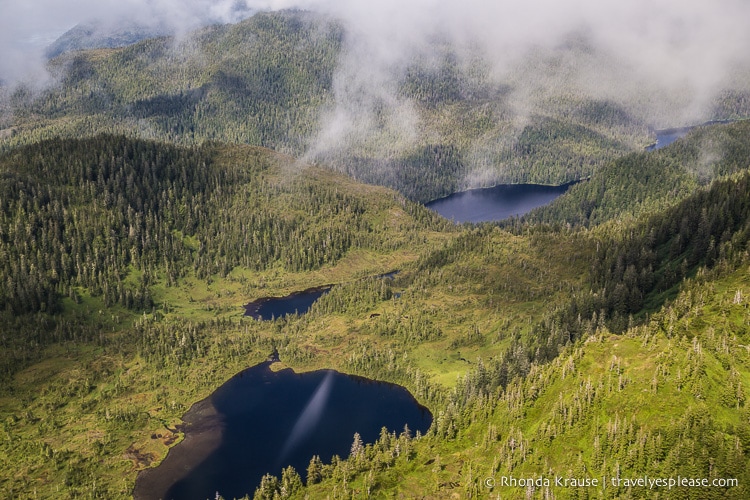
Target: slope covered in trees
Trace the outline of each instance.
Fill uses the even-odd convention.
[[[695,191],[698,186],[705,186],[713,180],[748,168],[750,153],[750,121],[740,121],[732,124],[704,126],[692,130],[688,136],[663,149],[626,155],[614,161],[605,163],[590,179],[571,188],[564,196],[526,216],[525,220],[532,222],[567,223],[577,225],[592,226],[614,219],[634,216],[662,209],[677,203]]]
[[[522,92],[526,85],[522,68],[513,71],[505,84],[492,80],[488,63],[477,55],[468,61],[458,55],[458,49],[437,41],[434,48],[436,56],[419,58],[408,65],[389,98],[372,97],[364,89],[361,95],[341,96],[341,66],[345,64],[347,32],[340,24],[323,16],[305,11],[261,13],[235,25],[208,27],[181,39],[153,38],[122,48],[72,52],[61,56],[49,63],[58,84],[41,92],[19,87],[8,100],[10,108],[3,123],[2,149],[58,136],[78,137],[102,132],[123,133],[147,139],[156,138],[182,144],[199,144],[207,140],[262,146],[297,156],[304,154],[366,182],[390,186],[414,200],[427,201],[470,186],[509,182],[558,184],[590,176],[601,162],[648,144],[650,134],[643,120],[614,102],[588,97],[564,86],[549,95],[537,96],[520,117],[515,109],[515,91]],[[355,122],[331,138],[322,133],[331,124],[341,100],[361,100]],[[539,71],[547,71],[544,61],[538,61]]]
[[[644,474],[739,479],[739,485],[699,491],[704,496],[746,497],[748,444],[744,388],[750,379],[745,350],[747,343],[748,175],[746,170],[710,183],[676,205],[624,223],[610,222],[588,231],[519,224],[512,233],[497,227],[458,228],[394,193],[313,168],[299,171],[293,159],[259,149],[211,144],[189,149],[111,135],[82,140],[53,140],[11,151],[2,156],[2,351],[0,488],[10,496],[52,495],[128,498],[138,469],[155,464],[179,436],[175,426],[190,404],[210,394],[222,381],[277,349],[283,362],[297,370],[325,367],[403,384],[436,415],[427,436],[383,433],[377,443],[364,443],[350,456],[329,464],[311,460],[309,485],[300,490],[299,471],[288,470],[279,478],[266,478],[256,496],[315,497],[332,494],[412,495],[516,495],[518,490],[500,485],[501,476],[633,477]],[[242,305],[253,298],[328,283],[339,283],[304,315],[261,322],[242,317]],[[593,494],[592,490],[549,487],[531,493],[568,498]],[[393,281],[361,278],[396,268],[403,269]],[[619,496],[641,496],[642,490],[619,486]]]
[[[118,306],[133,311],[152,311],[155,305],[152,286],[158,282],[172,288],[185,276],[209,282],[213,277],[226,278],[235,267],[258,272],[277,266],[293,274],[335,265],[353,251],[381,252],[412,251],[421,245],[409,234],[413,229],[445,228],[449,225],[422,207],[373,190],[357,193],[342,188],[346,179],[315,169],[297,171],[289,159],[259,149],[222,147],[210,145],[187,149],[117,136],[104,135],[82,140],[55,139],[15,150],[0,157],[0,189],[3,194],[0,204],[0,312],[7,326],[25,314],[50,313],[53,318],[65,308],[64,299],[80,304],[82,294],[100,298],[104,307]],[[42,344],[65,337],[56,326],[19,336]]]
[[[523,81],[522,67],[503,86],[489,78],[482,59],[464,59],[438,40],[437,57],[412,60],[394,92],[408,104],[414,130],[402,129],[385,101],[377,103],[370,127],[334,146],[315,144],[324,118],[336,101],[335,80],[347,34],[338,23],[306,12],[262,13],[237,25],[209,27],[184,40],[150,39],[124,48],[71,53],[52,62],[60,84],[39,94],[23,88],[13,93],[0,133],[0,492],[6,497],[130,498],[137,471],[157,464],[181,435],[178,425],[186,410],[234,374],[277,351],[283,363],[297,370],[328,368],[403,384],[436,418],[427,435],[384,431],[375,444],[353,438],[351,454],[326,463],[313,456],[306,474],[287,467],[280,477],[264,477],[255,498],[432,497],[640,498],[655,493],[626,483],[600,489],[556,487],[555,478],[598,479],[675,476],[739,481],[715,487],[655,491],[663,498],[748,498],[750,436],[745,388],[750,381],[749,339],[750,191],[748,122],[700,129],[662,151],[644,153],[648,129],[632,110],[562,88],[540,93],[523,117],[514,112],[513,92]],[[480,182],[561,182],[591,176],[550,207],[503,225],[455,226],[416,203]],[[243,304],[252,300],[335,283],[307,314],[260,322],[243,316]],[[728,92],[720,102],[725,117],[741,114],[745,96]],[[504,486],[502,478],[551,479],[551,485]],[[349,174],[306,165],[284,153],[303,155]],[[544,53],[527,64],[543,67],[556,59]],[[364,184],[360,180],[395,187],[401,192]],[[399,269],[393,280],[372,277]]]
[[[570,292],[527,330],[512,320],[502,326],[497,337],[505,337],[504,350],[493,357],[487,343],[494,334],[463,337],[470,343],[482,345],[475,363],[444,398],[430,434],[408,445],[407,455],[402,454],[403,436],[386,436],[365,451],[366,461],[356,457],[326,469],[321,484],[312,488],[312,496],[334,490],[355,494],[366,491],[413,496],[482,498],[488,495],[570,498],[659,496],[671,498],[743,498],[747,495],[747,413],[744,388],[750,379],[746,345],[749,328],[748,300],[748,172],[711,184],[665,212],[639,218],[633,225],[610,224],[593,231],[573,232],[570,241],[582,260],[591,259],[589,290],[581,293],[572,281],[558,284]],[[496,262],[499,244],[490,245],[487,229],[460,236],[451,247],[431,254],[420,266],[461,289],[461,283],[470,283],[493,301],[503,298],[478,284],[488,282],[494,273],[467,274],[478,255]],[[630,303],[620,289],[639,279],[633,267],[641,262],[657,271],[648,285],[655,295],[648,302]],[[667,479],[678,477],[709,480],[708,487],[667,487]],[[563,251],[556,257],[576,266],[570,250],[558,238],[553,247]],[[552,242],[560,234],[526,230],[532,240]],[[636,477],[665,478],[655,490],[636,484]],[[634,313],[650,311],[647,319],[621,322],[629,306]],[[496,277],[505,289],[520,281],[517,276]],[[513,318],[513,308],[504,303],[504,318]],[[707,218],[724,214],[712,230]],[[561,487],[556,478],[578,481]],[[670,296],[661,293],[666,287],[675,290]],[[681,225],[685,234],[668,230]],[[668,274],[681,266],[683,275]],[[608,325],[623,332],[614,335]],[[511,297],[525,296],[513,290]]]
[[[750,373],[746,346],[748,331],[746,297],[748,286],[745,270],[715,276],[710,274],[688,284],[677,298],[643,326],[632,329],[625,335],[614,335],[600,327],[584,341],[565,348],[559,357],[545,366],[533,365],[525,376],[502,385],[502,364],[495,360],[481,362],[456,386],[429,435],[405,445],[403,436],[386,436],[366,449],[364,456],[323,469],[324,481],[304,491],[313,498],[334,490],[353,495],[364,493],[439,498],[484,498],[488,497],[571,498],[745,498],[748,493],[748,441],[746,389]],[[691,486],[675,486],[678,477],[687,478]],[[637,481],[645,477],[661,480],[655,485]]]

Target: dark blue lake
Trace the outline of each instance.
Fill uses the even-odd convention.
[[[293,293],[284,297],[272,297],[262,298],[245,305],[246,311],[245,315],[260,320],[268,320],[292,314],[303,314],[308,311],[312,304],[319,298],[330,290],[332,286],[324,286]]]
[[[143,471],[138,476],[134,493],[136,499],[164,499],[186,500],[215,498],[217,492],[225,498],[252,496],[263,475],[270,472],[280,478],[283,468],[291,464],[303,478],[311,457],[318,454],[325,463],[329,463],[333,455],[348,457],[355,431],[359,433],[366,444],[376,442],[382,427],[400,433],[406,424],[413,433],[427,431],[432,423],[432,414],[417,402],[405,388],[392,384],[379,382],[326,370],[298,374],[289,369],[273,372],[269,361],[248,369],[235,376],[219,388],[207,399],[193,406],[184,418],[185,439],[168,452],[166,459],[157,467]]]
[[[244,306],[246,310],[245,315],[250,316],[258,320],[269,320],[292,314],[303,314],[307,312],[315,301],[328,292],[335,285],[327,285],[296,292],[283,297],[266,297],[258,299]],[[371,278],[382,279],[392,279],[399,274],[400,270],[395,270],[390,272],[374,276]]]
[[[502,220],[512,216],[519,216],[527,213],[533,209],[547,204],[564,193],[573,183],[559,186],[553,186],[530,184],[521,184],[499,185],[494,187],[476,189],[455,193],[443,198],[426,203],[425,206],[435,211],[444,217],[460,223],[467,222],[475,223]]]

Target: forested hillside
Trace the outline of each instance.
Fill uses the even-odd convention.
[[[745,259],[742,271],[706,275],[688,284],[674,302],[653,316],[646,325],[629,330],[626,335],[614,335],[599,326],[583,341],[567,347],[551,364],[532,366],[524,377],[505,384],[504,360],[478,361],[476,367],[460,380],[428,436],[413,441],[397,435],[384,436],[360,457],[351,457],[347,462],[323,469],[323,482],[304,491],[313,497],[335,491],[354,496],[365,493],[438,498],[550,498],[745,498],[748,494],[748,440],[746,390],[750,373],[746,346],[748,330],[747,298],[748,282]],[[679,477],[686,479],[684,486],[674,486]],[[270,498],[270,486],[261,497]],[[709,486],[700,487],[703,477]]]
[[[427,434],[383,430],[376,442],[364,443],[353,435],[351,453],[326,462],[312,455],[306,471],[285,467],[278,478],[270,474],[246,497],[262,500],[293,498],[748,498],[750,494],[750,413],[746,395],[750,374],[750,121],[700,127],[663,150],[643,151],[653,138],[639,101],[628,106],[575,90],[559,61],[582,61],[597,54],[581,40],[534,53],[499,80],[479,53],[463,54],[439,37],[429,51],[409,61],[391,94],[346,103],[362,107],[362,122],[333,134],[344,81],[340,69],[351,33],[333,19],[306,11],[262,12],[238,24],[210,26],[183,38],[152,38],[119,48],[65,52],[49,62],[57,82],[49,88],[18,87],[0,102],[0,496],[4,498],[132,498],[138,472],[157,465],[185,435],[182,419],[187,411],[237,373],[271,357],[274,369],[329,369],[403,385],[435,418]],[[500,223],[455,225],[417,203],[472,186],[505,182],[559,183],[582,180],[546,208]],[[246,304],[315,287],[328,289],[307,312],[261,321],[244,315]],[[717,118],[746,118],[749,100],[743,90],[727,88],[712,104]],[[637,478],[679,478],[712,481],[712,486],[639,486]],[[530,85],[528,76],[550,78]]]
[[[78,24],[64,33],[45,50],[47,57],[53,58],[65,53],[90,49],[124,47],[145,39],[168,35],[170,30],[165,27],[149,27],[133,22],[122,23],[118,26],[110,26],[105,23],[93,21]]]
[[[526,216],[525,220],[531,222],[566,223],[577,225],[592,226],[614,219],[634,216],[667,208],[688,196],[700,186],[705,186],[715,179],[730,175],[747,168],[750,163],[750,121],[741,121],[731,124],[696,127],[688,136],[663,149],[626,155],[614,161],[606,162],[586,181],[572,187],[566,195]]]
[[[492,272],[486,264],[504,260],[489,228],[460,236],[451,247],[430,254],[419,268],[466,293],[465,285],[485,297],[485,302],[472,302],[474,309],[501,303],[504,321],[482,336],[480,324],[451,346],[481,345],[468,372],[445,397],[430,435],[405,445],[403,436],[384,436],[361,456],[324,470],[322,484],[311,491],[345,491],[355,495],[368,490],[413,496],[485,498],[496,494],[537,498],[642,498],[742,498],[747,495],[748,445],[744,386],[750,381],[746,344],[750,325],[747,302],[750,222],[747,169],[741,173],[710,185],[666,211],[626,223],[608,223],[593,231],[561,232],[525,229],[526,237],[567,267],[573,277],[588,267],[588,279],[559,281],[557,287],[564,291],[543,316],[528,316],[533,326],[525,330],[517,321],[512,297],[533,303],[545,278],[526,262],[518,263],[532,283],[516,275]],[[641,488],[634,480],[645,475],[652,478],[737,479],[720,487],[688,488]],[[506,347],[499,355],[490,355],[495,341]],[[556,481],[557,477],[577,481],[562,488]],[[559,268],[553,275],[564,278],[567,274]],[[397,450],[407,448],[406,457]]]
[[[458,56],[454,47],[436,42],[437,57],[417,59],[409,65],[394,91],[396,104],[362,95],[361,120],[332,138],[320,135],[329,125],[339,97],[335,81],[347,34],[342,25],[321,15],[297,11],[261,13],[235,25],[211,26],[182,39],[154,38],[122,48],[69,52],[49,62],[57,84],[41,92],[22,87],[13,91],[0,136],[0,149],[58,136],[77,137],[103,132],[125,134],[147,139],[155,138],[188,145],[211,140],[261,146],[324,163],[363,181],[393,187],[415,201],[426,201],[472,186],[524,182],[560,184],[590,176],[602,162],[647,145],[652,138],[644,119],[618,104],[590,97],[565,87],[534,97],[521,117],[516,109],[516,94],[527,84],[522,67],[503,84],[491,78],[489,65],[478,56],[467,62]],[[552,54],[527,63],[545,72],[550,59],[562,54]]]
[[[312,168],[301,170],[293,159],[261,149],[213,144],[186,148],[105,135],[83,140],[53,140],[11,151],[2,156],[3,374],[0,398],[4,435],[0,487],[11,496],[62,493],[68,496],[129,497],[138,470],[156,464],[180,435],[175,426],[188,407],[238,371],[277,350],[284,363],[298,370],[326,367],[402,384],[433,411],[436,420],[427,436],[385,434],[348,459],[328,464],[312,462],[307,489],[299,490],[298,471],[264,480],[256,498],[319,496],[332,492],[442,496],[518,493],[513,488],[488,487],[484,477],[562,475],[596,477],[678,474],[712,478],[739,478],[740,485],[699,492],[743,499],[747,482],[744,386],[750,377],[743,351],[747,338],[749,182],[746,169],[713,182],[668,209],[623,222],[612,221],[590,230],[516,224],[511,232],[496,227],[458,228],[396,194]],[[242,317],[242,305],[253,298],[339,282],[304,315],[262,322]],[[556,497],[569,498],[592,490],[551,488]],[[362,278],[401,268],[394,281]],[[640,496],[639,489],[620,487],[618,495]]]
[[[315,270],[335,264],[356,250],[375,252],[415,251],[420,246],[413,229],[447,228],[447,223],[419,205],[371,190],[357,194],[340,186],[347,181],[317,169],[298,170],[292,165],[280,171],[279,164],[292,164],[290,159],[259,149],[222,147],[210,144],[190,149],[108,135],[80,140],[55,139],[15,150],[0,157],[2,200],[0,218],[0,267],[3,279],[0,285],[0,309],[10,344],[3,370],[5,376],[15,371],[14,361],[34,355],[26,349],[30,340],[42,345],[76,335],[64,318],[42,329],[18,320],[33,313],[49,313],[53,319],[65,312],[66,304],[81,304],[83,296],[98,297],[105,308],[116,306],[133,311],[154,311],[153,285],[159,283],[169,288],[188,276],[210,283],[213,277],[226,278],[235,267],[258,272],[277,266],[291,273]],[[10,334],[15,322],[20,335]]]

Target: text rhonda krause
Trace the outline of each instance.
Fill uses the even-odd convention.
[[[546,477],[518,478],[511,476],[501,476],[499,482],[501,487],[521,487],[525,488],[530,486],[543,487],[553,486],[558,487],[624,487],[661,488],[696,487],[736,487],[740,482],[735,478],[696,478],[679,476],[666,478],[657,478],[646,476],[628,478],[616,477],[591,478],[587,477],[581,478],[558,476],[551,478]],[[497,483],[493,480],[486,482],[488,486],[494,487]]]

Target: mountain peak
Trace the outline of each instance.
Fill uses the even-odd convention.
[[[151,26],[131,21],[120,21],[116,23],[106,22],[99,20],[90,20],[78,24],[63,34],[54,42],[48,46],[45,52],[47,57],[51,59],[67,52],[92,49],[125,47],[145,39],[169,35],[174,31],[162,23],[155,26]]]

